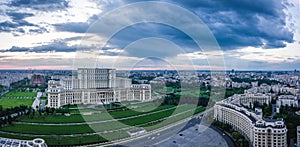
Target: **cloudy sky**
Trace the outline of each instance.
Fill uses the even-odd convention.
[[[128,21],[132,18],[143,16],[156,16],[159,20],[169,19],[160,10],[167,7],[145,8],[155,10],[150,12],[145,12],[143,8],[137,9],[125,9],[137,2],[133,0],[18,0],[0,0],[0,69],[71,69],[78,65],[84,66],[90,62],[97,66],[108,67],[113,66],[122,69],[163,69],[167,68],[186,69],[219,69],[262,70],[287,70],[300,69],[300,5],[298,0],[196,0],[175,1],[164,0],[162,4],[172,4],[188,11],[197,16],[208,28],[216,40],[220,50],[203,49],[205,45],[199,47],[191,36],[178,28],[161,23],[145,21],[125,27],[112,36],[105,35],[108,29],[114,29],[119,23]],[[177,16],[173,22],[185,22],[186,15],[168,8],[165,12]],[[210,64],[208,61],[211,56],[222,56],[224,64]],[[112,12],[117,13],[107,21],[101,19]],[[194,26],[192,21],[187,24],[180,23],[185,26]],[[196,32],[202,28],[192,27]],[[103,28],[99,23],[108,25]],[[115,11],[123,7],[125,10]],[[92,30],[97,27],[97,31]]]

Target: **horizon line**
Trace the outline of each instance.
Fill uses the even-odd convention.
[[[110,69],[115,69],[119,71],[224,71],[229,72],[227,71],[232,71],[232,69],[220,70],[216,69],[187,69],[179,70],[161,69],[133,69],[127,70],[123,69],[119,70],[115,68],[112,68],[104,67]],[[41,71],[45,70],[50,71],[71,71],[76,70],[79,68],[75,69],[23,69],[19,68],[21,69],[0,69],[0,71],[18,70],[27,71]],[[300,71],[297,69],[265,69],[233,69],[235,71],[267,71],[282,71],[280,72],[287,71]]]

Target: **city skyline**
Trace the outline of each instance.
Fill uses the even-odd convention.
[[[163,2],[174,4],[190,11],[198,16],[211,31],[219,44],[224,60],[225,67],[214,67],[209,65],[206,60],[207,55],[214,55],[214,52],[202,52],[191,38],[179,30],[166,25],[151,23],[136,24],[128,27],[116,34],[100,52],[101,63],[97,66],[115,67],[110,61],[119,60],[128,67],[139,69],[172,69],[187,70],[195,69],[200,70],[214,69],[256,70],[292,70],[297,69],[299,62],[300,33],[299,5],[299,1],[293,0],[288,1],[284,0],[280,1],[274,0],[254,3],[248,0],[239,1],[233,0],[229,2],[203,1],[193,2],[195,1],[177,2],[168,0]],[[104,2],[83,0],[79,1],[68,1],[60,0],[52,1],[30,0],[25,1],[15,0],[0,1],[1,12],[0,31],[2,41],[0,47],[0,69],[73,69],[73,62],[78,50],[94,50],[99,48],[97,42],[86,45],[82,43],[82,38],[95,38],[100,41],[103,36],[91,33],[86,33],[92,24],[96,22],[104,15],[110,11],[127,4],[132,5],[135,1],[122,1]],[[133,42],[138,46],[139,40],[147,38],[162,38],[151,40],[140,45],[144,48],[139,51],[130,49],[124,50]],[[180,60],[183,58],[189,58],[192,64]],[[145,58],[144,54],[157,58]],[[141,15],[147,15],[141,12]]]

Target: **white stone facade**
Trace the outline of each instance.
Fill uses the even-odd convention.
[[[287,130],[283,120],[281,119],[275,120],[271,120],[263,119],[261,113],[257,112],[251,111],[243,107],[238,104],[231,102],[235,99],[231,97],[227,99],[216,103],[214,107],[214,119],[230,125],[236,130],[246,137],[254,147],[263,147],[267,146],[272,147],[287,147]]]
[[[253,94],[255,93],[246,93],[242,94],[236,94],[229,98],[231,101],[233,103],[241,105],[242,104],[244,105],[246,103],[251,103],[253,107],[254,102],[258,102],[261,105],[265,104],[269,104],[271,102],[272,98],[270,94],[269,93],[265,94],[259,93]]]
[[[111,102],[122,101],[131,101],[135,100],[142,101],[151,101],[151,85],[147,84],[131,84],[131,79],[126,78],[122,78],[116,77],[115,69],[89,69],[81,68],[77,70],[77,76],[76,73],[73,77],[61,79],[60,81],[54,81],[52,80],[48,82],[48,107],[58,108],[64,105],[71,104],[106,104]]]
[[[296,96],[292,95],[281,95],[278,97],[278,101],[277,99],[276,104],[278,107],[284,106],[288,105],[286,106],[291,106],[298,107],[298,100]]]

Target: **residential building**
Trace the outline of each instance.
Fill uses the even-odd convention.
[[[252,111],[245,108],[240,105],[233,102],[235,99],[234,97],[230,97],[230,98],[217,102],[214,107],[214,119],[221,122],[231,125],[235,130],[239,132],[248,139],[252,146],[257,147],[263,147],[267,146],[272,147],[287,147],[287,129],[284,123],[283,119],[279,119],[275,120],[265,119],[262,117],[261,110],[257,111]]]
[[[278,96],[278,101],[277,99],[276,104],[278,107],[284,106],[288,105],[286,106],[291,106],[298,107],[298,100],[296,96],[292,95],[282,95]]]

